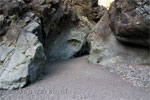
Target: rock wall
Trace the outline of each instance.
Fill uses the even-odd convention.
[[[90,50],[87,45],[87,41],[86,39],[91,30],[91,29],[102,16],[105,8],[98,6],[97,0],[55,0],[1,0],[0,3],[0,89],[13,89],[20,88],[26,85],[26,84],[34,82],[42,73],[45,66],[45,62],[46,60],[51,62],[64,59],[68,59],[74,57],[79,56]]]
[[[127,80],[133,84],[135,86],[150,88],[150,76],[149,78],[150,72],[150,43],[150,24],[149,22],[150,14],[149,12],[150,4],[149,0],[115,0],[112,4],[109,10],[105,12],[105,13],[98,23],[93,27],[92,31],[88,36],[88,42],[90,46],[90,49],[89,62],[101,65],[104,69],[108,71],[116,74],[120,76],[123,80]]]
[[[132,64],[138,64],[149,63],[150,61],[149,49],[150,35],[150,25],[149,16],[150,16],[149,12],[150,2],[146,0],[145,1],[141,0],[115,0],[112,4],[110,8],[104,15],[93,29],[93,33],[89,34],[88,39],[90,46],[91,50],[90,51],[89,61],[94,63],[98,63],[103,65],[107,65],[119,63]],[[147,46],[148,47],[143,47],[143,46]]]
[[[37,79],[43,72],[45,65],[46,58],[43,45],[44,41],[43,38],[44,36],[42,28],[42,23],[40,17],[33,11],[24,3],[22,1],[12,0],[1,0],[0,3],[0,54],[0,89],[14,89],[24,87],[26,84],[35,82]]]
[[[46,26],[45,24],[45,29],[48,35],[46,41],[46,51],[47,57],[49,61],[54,61],[71,58],[75,56],[76,54],[77,53],[81,51],[83,52],[85,51],[81,48],[84,46],[85,48],[86,44],[86,38],[88,34],[89,34],[91,29],[97,20],[99,20],[102,15],[101,13],[98,13],[98,10],[102,10],[101,9],[98,5],[96,0],[92,1],[94,0],[62,0],[58,7],[54,13],[48,17],[49,19],[49,24],[48,22]],[[47,23],[47,19],[43,18],[46,22],[43,23]],[[47,27],[48,25],[48,29]]]
[[[95,63],[106,65],[119,63],[136,64],[147,64],[150,62],[149,51],[149,46],[150,40],[149,35],[149,23],[150,15],[149,11],[150,3],[148,0],[115,0],[108,11],[104,6],[98,6],[98,0],[0,0],[0,89],[14,89],[24,87],[26,84],[34,82],[42,73],[45,66],[45,61],[50,62],[67,59],[74,57],[79,56],[86,53],[90,53],[89,57],[89,61]]]
[[[118,41],[112,31],[109,25],[110,25],[109,15],[107,11],[97,24],[93,29],[93,31],[88,37],[88,41],[90,45],[91,50],[90,48],[89,62],[90,62],[103,65],[121,64],[138,64],[149,63],[150,59],[149,54],[149,48],[139,47],[132,45],[126,45]]]
[[[150,1],[148,0],[116,0],[112,5],[109,12],[111,24],[110,23],[112,30],[113,31],[116,37],[119,41],[124,42],[129,44],[133,44],[145,46],[149,46],[150,44],[150,38],[149,40],[150,32]]]
[[[8,16],[2,15],[3,17],[1,21],[3,24],[5,21],[10,21],[9,26],[3,27],[2,26],[2,30],[5,30],[5,32],[0,38],[0,88],[3,89],[13,89],[22,87],[28,83],[31,83],[35,81],[42,72],[44,70],[45,58],[44,49],[42,43],[39,41],[41,37],[39,37],[41,33],[41,27],[39,18],[34,15],[34,13],[30,12],[28,12],[17,18],[17,16],[16,15],[12,16],[9,16],[11,18],[7,18]],[[5,29],[8,27],[8,30]]]

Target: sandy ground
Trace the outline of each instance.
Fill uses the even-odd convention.
[[[123,80],[116,74],[115,74],[108,72],[97,65],[89,64],[87,60],[87,56],[83,57],[82,57],[65,61],[58,62],[54,64],[47,64],[47,69],[46,67],[45,75],[39,80],[37,82],[22,89],[10,91],[0,91],[0,100],[150,100],[150,90],[145,88],[134,87],[130,82]]]

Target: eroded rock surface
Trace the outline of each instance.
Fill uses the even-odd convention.
[[[134,44],[144,46],[150,46],[150,1],[148,0],[115,0],[115,1],[111,6],[109,13],[110,17],[112,31],[113,31],[116,37],[119,41],[131,44]]]
[[[50,15],[47,19],[49,18],[49,23],[45,22],[48,21],[44,17],[45,29],[46,34],[48,34],[47,38],[46,47],[46,51],[47,57],[50,61],[54,61],[58,60],[67,59],[75,56],[76,54],[77,53],[81,51],[83,52],[85,51],[81,48],[84,47],[86,47],[86,38],[89,33],[90,33],[91,29],[95,24],[101,17],[103,14],[103,12],[98,13],[98,11],[99,11],[105,8],[101,8],[98,5],[97,0],[62,0],[61,3],[57,4],[58,6],[59,4],[58,8],[55,8],[56,10],[53,15]]]
[[[150,72],[149,74],[150,68],[150,57],[149,52],[150,54],[149,45],[150,38],[149,35],[149,13],[147,12],[143,9],[143,13],[138,14],[138,13],[137,9],[141,8],[140,10],[146,5],[150,6],[149,5],[149,1],[147,0],[115,0],[115,1],[111,6],[110,10],[108,12],[106,11],[104,15],[92,30],[92,33],[88,35],[88,41],[90,46],[90,50],[89,61],[90,62],[98,64],[103,65],[103,67],[111,72],[117,73],[123,79],[129,80],[130,81],[136,86],[145,87],[149,88],[150,86],[150,76],[149,78]],[[136,5],[139,4],[141,5]]]
[[[98,5],[98,0],[0,0],[0,88],[9,89],[20,88],[24,86],[28,83],[34,82],[42,72],[44,67],[45,59],[50,62],[64,59],[68,59],[73,57],[80,56],[85,53],[89,52],[89,48],[86,41],[88,41],[90,48],[90,52],[89,61],[94,63],[98,63],[104,65],[119,63],[134,64],[138,64],[149,63],[149,49],[141,47],[142,46],[148,47],[150,42],[149,36],[149,32],[150,18],[149,8],[150,4],[148,0],[115,0],[108,12],[106,8]],[[141,45],[138,47],[134,47],[120,43],[119,41],[135,45]]]
[[[119,42],[117,40],[110,28],[109,26],[110,22],[108,13],[106,12],[105,14],[93,29],[92,35],[91,33],[88,37],[88,38],[90,45],[91,50],[90,52],[89,61],[94,63],[98,63],[103,65],[107,65],[117,63],[135,64],[149,63],[150,60],[149,55],[149,49],[147,48],[140,48],[133,46],[126,45]]]
[[[86,39],[92,28],[96,23],[100,19],[104,13],[106,9],[103,7],[99,7],[97,0],[55,0],[1,0],[0,3],[0,55],[1,53],[0,60],[0,88],[7,89],[21,88],[27,84],[27,83],[34,82],[41,73],[44,67],[45,57],[49,61],[53,61],[71,58],[71,57],[83,55],[81,53],[88,52],[87,41]]]
[[[21,15],[23,16],[17,17],[15,13],[13,16],[1,15],[3,20],[1,21],[9,21],[9,25],[7,25],[3,24],[2,30],[5,30],[3,34],[0,38],[0,88],[3,89],[13,89],[20,88],[24,86],[28,83],[31,83],[35,81],[42,72],[43,68],[44,70],[45,58],[44,49],[42,43],[40,42],[41,30],[41,23],[38,17],[36,17],[34,13],[30,12],[28,12]]]

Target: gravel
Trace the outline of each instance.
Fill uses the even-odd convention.
[[[113,64],[115,65],[110,65],[104,66],[102,67],[110,72],[115,73],[117,73],[123,80],[127,80],[131,82],[132,82],[133,85],[136,86],[147,88],[150,88],[150,65],[148,64],[139,65],[135,65],[119,64]]]

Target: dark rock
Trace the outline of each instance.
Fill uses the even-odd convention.
[[[5,89],[14,89],[24,87],[26,84],[34,82],[42,72],[44,68],[45,58],[46,54],[47,59],[51,61],[66,59],[73,57],[79,56],[89,51],[86,39],[92,28],[101,17],[105,13],[98,13],[101,8],[97,4],[97,0],[1,0],[0,3],[0,62],[0,88]]]
[[[35,81],[42,73],[44,69],[45,57],[43,46],[40,40],[42,38],[41,23],[40,18],[36,16],[35,15],[35,14],[31,12],[27,12],[20,16],[15,19],[14,19],[9,16],[8,16],[5,18],[2,14],[0,17],[0,21],[1,27],[0,25],[1,30],[0,31],[2,34],[0,34],[0,89],[14,89],[24,87],[26,84],[35,82]]]
[[[29,3],[33,0],[22,0],[26,3]]]
[[[3,1],[4,0],[0,1],[0,11],[3,15],[8,16],[17,15],[21,13],[22,11],[22,7],[20,3],[19,4],[18,0],[8,1],[10,0],[5,0]]]
[[[130,44],[132,44],[144,46],[149,46],[150,44],[150,9],[150,1],[148,0],[115,0],[115,1],[111,6],[110,11],[109,9],[109,14],[111,23],[110,24],[111,28],[114,33],[116,37],[119,41],[124,42]]]
[[[145,48],[131,46],[125,45],[119,42],[118,41],[115,37],[112,31],[111,32],[110,23],[109,14],[106,12],[99,22],[94,27],[91,34],[89,34],[88,38],[89,46],[90,44],[90,49],[89,62],[90,62],[102,65],[108,65],[106,66],[117,64],[138,64],[149,63],[150,59],[149,53],[149,49]]]
[[[10,21],[6,19],[5,18],[3,15],[0,15],[0,37],[5,35],[7,33],[10,23]]]
[[[46,43],[46,50],[47,58],[53,61],[64,59],[67,59],[75,56],[79,54],[85,54],[83,53],[78,53],[82,50],[86,52],[88,51],[81,48],[85,45],[86,45],[86,38],[87,36],[90,32],[92,26],[101,18],[102,14],[98,14],[98,10],[99,8],[97,2],[97,0],[74,0],[72,3],[72,0],[62,0],[61,3],[52,3],[51,7],[53,7],[53,11],[51,10],[52,13],[46,12],[43,18],[44,28],[45,31],[47,36]]]

